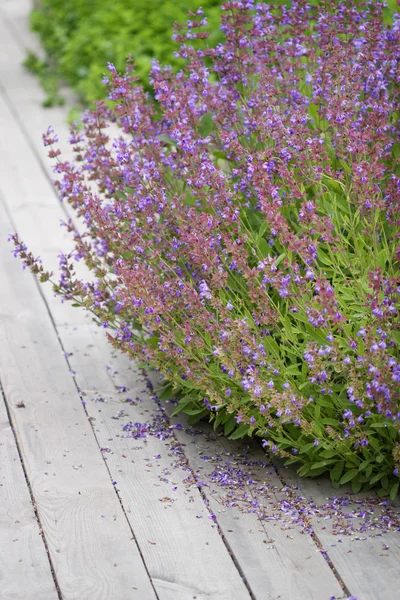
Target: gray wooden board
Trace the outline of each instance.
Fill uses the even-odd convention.
[[[0,393],[0,596],[2,600],[56,600],[58,597],[45,547],[34,511],[15,440],[7,415],[5,404]]]
[[[181,482],[188,474],[171,465],[174,458],[171,453],[170,441],[151,436],[141,439],[126,437],[122,429],[126,422],[148,422],[156,406],[146,389],[146,383],[140,371],[129,365],[129,390],[118,395],[117,388],[119,380],[125,380],[125,374],[119,368],[125,369],[123,362],[112,358],[110,348],[101,329],[90,327],[77,327],[59,326],[58,330],[81,390],[97,437],[102,448],[123,504],[136,535],[153,582],[161,600],[188,600],[195,596],[200,600],[243,600],[250,597],[214,523],[209,517],[209,512],[198,490],[188,489]],[[121,401],[127,397],[141,400],[135,405]]]
[[[30,144],[44,169],[51,176],[50,164],[46,157],[46,150],[42,148],[41,135],[50,122],[60,134],[64,142],[67,135],[67,128],[65,122],[65,110],[61,108],[55,108],[48,111],[41,110],[40,103],[43,97],[43,93],[36,80],[22,69],[21,64],[24,54],[25,39],[29,40],[29,44],[35,43],[34,38],[28,31],[26,16],[29,9],[29,2],[25,0],[2,0],[0,4],[7,18],[7,25],[0,23],[0,36],[2,40],[2,54],[0,58],[1,80],[10,101],[23,118],[20,123],[29,139]],[[342,552],[343,544],[335,550],[331,547],[329,554],[337,568],[341,567],[350,572],[359,573],[356,567],[365,564],[370,564],[372,559],[379,552],[379,538],[375,543],[374,551],[367,556],[370,560],[365,560],[365,547],[361,554],[357,545],[357,553],[350,539],[346,539],[346,543],[351,544],[352,552]],[[57,322],[80,322],[82,311],[72,311],[66,306],[62,306],[60,312],[52,306],[52,311],[56,318]],[[23,206],[19,218],[20,227],[25,230],[24,221],[27,222],[26,231],[29,231],[29,214]],[[48,251],[45,256],[54,261],[53,246],[54,237],[48,247]],[[92,378],[96,383],[96,371],[88,359],[86,368],[92,370]],[[382,570],[382,576],[390,575],[391,569],[388,565],[390,560],[383,563],[387,568]],[[321,542],[329,546],[330,538],[325,541],[323,528],[320,534]],[[390,538],[395,540],[389,547],[397,547],[397,534],[391,534]],[[55,231],[54,228],[49,229],[44,223],[43,231]],[[345,580],[350,587],[351,574]],[[372,594],[369,583],[365,583],[365,587]],[[311,488],[314,489],[315,482],[311,482]],[[36,238],[42,240],[42,233]],[[12,27],[10,32],[8,27],[10,23]],[[35,210],[28,207],[28,211]],[[53,202],[52,198],[49,203]]]
[[[376,537],[370,537],[366,540],[358,540],[354,538],[363,536],[335,536],[330,533],[329,522],[313,517],[312,522],[313,528],[322,547],[326,552],[338,575],[344,582],[348,589],[360,600],[394,600],[398,594],[398,576],[395,570],[398,564],[400,532],[392,532],[381,536],[376,532]],[[335,496],[339,496],[343,493],[332,488],[326,480],[301,479],[296,474],[294,469],[279,465],[279,476],[286,483],[298,489],[298,493],[322,505]],[[116,385],[128,385],[132,379],[133,366],[126,356],[116,356],[108,360],[108,375],[115,378]],[[235,527],[230,523],[225,525],[223,531],[244,572],[249,550],[241,553],[234,544],[243,543],[244,536],[232,533],[238,531],[238,521],[234,515]],[[204,454],[206,448],[210,446],[210,441],[206,439],[201,441],[191,439],[185,448],[186,455],[194,469],[199,462],[199,451]],[[237,443],[220,438],[219,447],[214,445],[214,455],[223,448],[226,453],[237,447]],[[263,454],[257,444],[253,445],[252,456],[255,460],[261,459]],[[225,511],[216,515],[222,527],[225,518],[231,520],[231,512]],[[289,549],[284,538],[288,531],[280,532],[282,548],[282,557]],[[205,487],[205,491],[214,509],[218,511],[219,500],[211,497]],[[293,536],[293,529],[286,540],[296,546],[298,536]],[[300,556],[297,547],[292,556],[292,560],[295,565]],[[336,590],[328,583],[333,596],[342,597],[341,591]],[[276,526],[267,523],[265,531],[279,531]],[[245,531],[243,513],[239,519],[241,532]],[[253,526],[248,528],[257,537],[261,532]],[[184,432],[177,431],[176,436],[182,441],[185,436]],[[289,577],[288,590],[290,585],[290,575],[279,573],[279,578]],[[316,586],[316,598],[320,597],[319,582]],[[319,568],[311,569],[311,574],[316,577]],[[279,482],[272,479],[268,483],[279,486]],[[299,589],[294,598],[301,598]],[[157,385],[156,377],[151,376],[152,381]],[[305,556],[311,556],[305,547]],[[273,534],[271,539],[280,540]],[[354,497],[359,499],[363,496],[359,494]],[[286,556],[283,563],[289,564]],[[280,495],[277,491],[275,495],[279,499]]]
[[[352,535],[341,535],[333,536],[330,532],[330,520],[324,520],[315,515],[312,519],[313,529],[346,586],[358,600],[394,600],[399,597],[400,582],[398,572],[400,553],[400,532],[396,531],[380,533],[379,528]],[[347,489],[336,490],[332,488],[328,479],[323,477],[315,480],[311,479],[299,479],[293,468],[280,466],[280,472],[289,485],[299,488],[299,493],[319,505],[323,505],[329,502],[334,497],[348,496],[349,503],[345,512],[350,513],[361,508],[350,500],[367,498],[368,494],[349,494]],[[375,517],[379,519],[379,506]],[[400,512],[398,504],[393,508]]]
[[[27,48],[31,49],[40,54],[40,45],[37,36],[29,31],[28,12],[27,0],[0,0],[0,36],[2,47],[0,55],[0,82],[8,99],[12,106],[20,126],[40,163],[41,169],[51,181],[55,177],[52,169],[54,162],[48,158],[48,149],[43,146],[42,135],[51,124],[59,139],[58,146],[62,152],[61,160],[71,160],[73,156],[72,148],[68,141],[70,136],[69,127],[67,123],[68,111],[66,107],[53,107],[43,110],[41,104],[44,97],[44,93],[37,78],[26,70],[22,64],[25,57]],[[78,110],[83,110],[70,88],[61,90],[67,106],[78,105]],[[109,124],[108,133],[110,137],[124,135],[120,128],[113,124]],[[75,220],[75,215],[67,204],[63,206],[80,230],[81,224]],[[92,189],[95,184],[91,182]]]
[[[0,302],[1,341],[0,350],[0,376],[32,490],[56,575],[64,600],[81,600],[86,597],[107,600],[129,598],[141,600],[155,600],[156,596],[144,566],[142,559],[102,458],[63,355],[46,307],[31,275],[19,268],[6,241],[10,225],[4,210],[0,207],[0,271],[2,275]],[[15,407],[21,400],[25,402],[25,409]]]
[[[187,432],[185,427],[176,431],[177,439],[185,445],[189,463],[199,479],[207,482],[204,492],[232,549],[240,563],[249,581],[254,581],[253,585],[260,595],[263,589],[268,591],[267,599],[316,599],[334,596],[338,599],[345,597],[338,581],[311,537],[289,521],[281,518],[278,510],[279,500],[284,498],[281,481],[259,447],[253,443],[247,450],[247,445],[231,441],[215,435],[210,426],[204,424],[200,427],[204,433],[193,439]],[[231,466],[234,472],[227,477],[236,480],[235,468],[248,474],[249,483],[235,489],[235,484],[224,486],[218,480],[220,472],[225,476]],[[249,502],[260,501],[263,518],[259,518]],[[171,417],[171,423],[185,423],[185,416]],[[226,508],[226,504],[233,500],[239,506]],[[167,413],[172,413],[173,405],[166,404]],[[266,486],[266,491],[258,492],[259,486]],[[240,500],[242,493],[248,497],[244,502]],[[232,488],[233,496],[229,495]]]
[[[203,492],[220,528],[243,572],[252,591],[257,598],[264,600],[318,600],[335,595],[337,599],[345,597],[339,583],[310,536],[301,533],[299,529],[284,529],[281,522],[271,523],[260,522],[256,515],[230,508],[225,510],[218,497],[218,487],[204,487]],[[149,422],[158,405],[148,397],[133,363],[110,350],[102,330],[94,327],[65,327],[57,327],[67,352],[72,352],[69,360],[82,390],[88,390],[85,399],[90,416],[97,417],[94,426],[102,446],[112,448],[112,453],[106,451],[107,461],[122,491],[124,507],[130,504],[129,494],[132,490],[134,468],[127,461],[131,456],[143,468],[139,452],[135,450],[143,447],[143,441],[121,438],[123,425],[130,421]],[[152,465],[147,476],[157,482],[152,504],[162,497],[172,497],[177,500],[168,509],[166,516],[174,515],[173,509],[190,506],[194,511],[194,515],[203,517],[196,522],[209,524],[203,510],[199,510],[199,492],[194,484],[183,485],[181,481],[191,475],[185,470],[177,469],[167,445],[151,437],[147,439],[145,456]],[[212,464],[201,459],[203,454],[221,455],[237,447],[234,443],[210,438],[201,434],[194,436],[176,429],[175,435],[184,448],[191,469],[198,471],[201,478],[209,476],[213,468]],[[272,490],[273,502],[277,501],[282,484],[273,471],[258,469],[258,476],[261,482],[265,480]],[[130,397],[134,402],[137,396],[142,400],[136,407],[115,399],[114,386],[125,386],[129,389],[119,398]],[[169,483],[158,481],[165,468],[172,474],[165,476]],[[258,451],[251,456],[253,460],[265,459],[264,454]],[[188,505],[188,493],[197,501]],[[151,562],[144,553],[152,575]],[[134,530],[139,532],[140,526],[134,522]],[[177,485],[177,489],[171,492],[172,485]],[[173,527],[178,533],[179,523]],[[115,418],[122,408],[124,413]],[[160,535],[165,527],[159,527]],[[152,458],[160,455],[159,459]]]
[[[27,49],[31,49],[36,53],[41,54],[41,49],[38,37],[30,31],[29,22],[29,15],[30,11],[29,0],[0,0],[0,36],[2,52],[0,54],[0,81],[20,118],[22,125],[29,136],[29,140],[32,147],[41,159],[42,166],[49,177],[54,178],[51,167],[52,163],[47,157],[48,150],[43,146],[42,135],[51,124],[59,136],[63,152],[68,159],[72,155],[70,146],[66,143],[69,136],[67,121],[68,108],[57,106],[43,110],[42,103],[45,98],[45,93],[41,87],[38,78],[26,70],[22,64],[26,56]],[[75,99],[68,88],[64,92],[69,105],[76,103]]]
[[[57,270],[59,252],[69,252],[73,245],[71,240],[64,228],[60,227],[60,221],[68,219],[52,186],[40,166],[40,162],[30,147],[10,105],[10,101],[6,99],[4,91],[0,89],[0,128],[3,133],[0,139],[0,157],[1,171],[0,190],[2,191],[7,209],[21,238],[35,256],[40,255],[47,270]],[[68,304],[62,305],[60,298],[54,298],[51,286],[49,283],[43,290],[56,322],[67,322],[84,323],[88,315],[83,311],[76,311]],[[86,272],[81,265],[81,271]]]
[[[256,514],[245,511],[252,510],[246,501],[244,508],[225,508],[225,500],[230,500],[224,487],[219,482],[208,484],[204,491],[223,531],[248,580],[259,596],[274,600],[280,599],[317,600],[333,596],[338,599],[346,598],[336,578],[311,537],[298,528],[279,520],[276,506],[284,495],[279,492],[283,485],[271,466],[263,467],[266,457],[255,445],[243,455],[246,446],[215,437],[205,425],[201,427],[209,435],[199,435],[194,439],[183,430],[177,430],[176,434],[179,441],[186,445],[186,452],[190,465],[201,480],[209,481],[222,462],[222,472],[226,471],[227,463],[238,463],[237,468],[249,470],[249,478],[258,485],[245,485],[242,491],[248,495],[250,500],[261,500],[256,491],[258,486],[267,486],[268,490],[262,497],[262,511],[277,521],[260,520]],[[179,416],[172,419],[173,423],[185,423],[185,417]],[[261,465],[246,465],[257,461]],[[204,456],[210,456],[211,459],[204,460]]]

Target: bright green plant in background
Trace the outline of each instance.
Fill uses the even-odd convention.
[[[124,68],[127,56],[132,55],[136,65],[136,73],[143,84],[148,85],[148,75],[153,58],[176,67],[180,62],[173,56],[177,46],[172,39],[174,22],[184,23],[188,18],[188,10],[195,11],[201,6],[205,9],[211,35],[207,42],[212,45],[219,40],[219,0],[136,0],[42,0],[41,9],[33,11],[31,18],[31,27],[39,36],[47,57],[43,61],[30,51],[24,65],[39,76],[47,96],[43,105],[50,106],[64,102],[58,91],[59,81],[63,80],[73,87],[82,101],[87,104],[105,96],[105,89],[101,82],[107,63],[112,62],[119,69]]]
[[[193,13],[201,6],[207,15],[209,36],[207,44],[213,46],[221,39],[219,27],[219,7],[224,0],[149,0],[145,2],[138,0],[58,0],[42,0],[40,9],[32,11],[31,27],[39,36],[47,57],[43,61],[35,53],[29,52],[24,65],[31,71],[38,75],[46,95],[43,106],[62,105],[64,101],[59,91],[59,82],[63,81],[72,86],[85,105],[105,96],[105,89],[101,82],[107,62],[111,62],[119,69],[123,69],[128,55],[132,55],[136,65],[136,73],[143,85],[148,86],[148,75],[152,59],[156,58],[163,64],[171,64],[176,68],[180,61],[174,57],[175,44],[172,39],[172,27],[175,22],[184,23],[190,9]],[[389,23],[397,0],[389,0],[383,15]],[[292,0],[269,0],[270,5],[290,5]],[[310,0],[310,5],[327,5],[336,3],[325,0]],[[353,6],[359,5],[359,0],[353,0]]]

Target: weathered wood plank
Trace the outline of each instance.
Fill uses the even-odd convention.
[[[10,227],[4,210],[0,207],[0,271],[3,275],[0,290],[0,320],[1,326],[0,375],[31,487],[56,574],[64,600],[80,600],[85,597],[105,600],[119,600],[128,596],[140,600],[155,600],[156,596],[129,526],[116,494],[70,374],[46,308],[32,276],[19,270],[6,241]],[[16,405],[22,399],[27,407],[19,409]]]
[[[69,236],[60,225],[61,220],[66,221],[67,217],[50,182],[42,170],[39,160],[30,147],[8,103],[4,97],[4,91],[0,89],[0,128],[3,133],[0,142],[0,163],[2,167],[1,188],[7,209],[11,215],[21,238],[35,255],[40,255],[47,269],[57,269],[59,252],[70,252],[72,245]],[[55,322],[85,323],[88,315],[83,311],[76,311],[69,304],[62,305],[59,298],[55,299],[50,284],[42,289],[51,308]]]
[[[321,547],[325,549],[328,557],[346,586],[360,600],[373,600],[380,598],[390,600],[396,596],[397,575],[395,571],[400,553],[400,532],[394,532],[381,535],[378,530],[352,536],[335,536],[330,533],[329,520],[320,519],[316,516],[312,518],[312,525]],[[308,536],[299,534],[293,535],[293,530],[281,532],[279,525],[264,525],[265,539],[274,539],[274,548],[267,548],[269,552],[277,552],[284,565],[292,564],[291,569],[287,569],[285,575],[277,568],[277,584],[289,590],[291,585],[295,585],[297,575],[299,585],[295,597],[301,598],[302,590],[305,598],[320,597],[321,592],[320,581],[316,582],[315,591],[310,593],[304,585],[304,573],[313,576],[320,571],[317,566],[308,570],[310,558],[313,554],[305,541],[298,542],[298,536],[309,540]],[[204,488],[212,509],[216,512],[225,536],[251,583],[251,578],[247,575],[245,567],[248,555],[256,562],[256,556],[263,555],[247,549],[242,550],[236,546],[247,543],[246,531],[253,531],[251,542],[254,548],[261,533],[261,527],[257,528],[253,525],[244,525],[246,516],[241,514],[239,519],[232,509],[223,511],[218,494]],[[200,452],[214,456],[226,457],[226,452],[236,453],[235,449],[242,445],[221,438],[211,444],[207,438],[191,438],[182,431],[177,429],[176,434],[181,443],[187,443],[185,452],[194,470],[198,468],[200,473],[210,473],[209,462],[201,463]],[[299,479],[293,468],[285,468],[279,464],[279,475],[283,481],[294,488],[299,488],[297,492],[307,498],[306,505],[314,501],[320,506],[326,504],[329,498],[342,495],[342,492],[335,492],[326,480]],[[118,385],[128,385],[132,377],[132,366],[124,355],[109,361],[110,374],[117,372],[114,379]],[[279,488],[279,480],[275,479],[274,472],[269,471],[266,483],[273,488]],[[262,460],[263,454],[257,445],[252,445],[251,458],[256,461]],[[343,597],[342,593],[328,583],[330,593],[338,598]],[[275,504],[284,496],[275,491]],[[249,561],[249,569],[254,568],[254,563]],[[266,475],[259,474],[263,482]],[[350,503],[348,510],[350,513],[353,508]],[[359,493],[355,498],[359,499],[363,496]]]
[[[199,436],[194,440],[187,434],[185,428],[177,430],[177,439],[186,446],[186,452],[190,465],[201,480],[211,481],[216,477],[218,481],[204,488],[204,492],[227,540],[248,579],[261,598],[263,590],[268,590],[267,598],[273,600],[280,599],[317,600],[334,596],[339,600],[346,597],[338,581],[311,537],[301,532],[300,528],[289,526],[278,518],[276,507],[284,496],[281,492],[282,483],[271,465],[263,466],[268,461],[257,445],[251,445],[248,453],[245,444],[240,444],[215,436],[210,427],[203,426],[208,435]],[[239,508],[226,508],[225,503],[230,500],[229,490],[233,489],[233,498],[247,494],[245,502],[238,501]],[[236,487],[234,483],[226,487],[219,482],[219,473],[242,483]],[[259,511],[265,516],[260,520],[256,513],[246,512],[252,509],[250,502],[261,500]],[[245,478],[236,477],[236,469],[248,474],[249,484],[243,483]],[[174,417],[171,422],[185,422],[184,417]],[[258,488],[266,486],[266,490],[258,495]],[[232,475],[228,470],[233,465]]]
[[[15,440],[8,418],[3,398],[0,391],[0,574],[0,593],[2,600],[56,600],[58,597],[45,547],[34,511]]]
[[[298,529],[284,530],[279,520],[275,523],[260,522],[257,516],[235,508],[225,509],[218,495],[225,490],[209,483],[216,464],[202,460],[203,454],[227,460],[226,452],[235,452],[237,444],[203,435],[192,436],[184,430],[176,429],[175,434],[184,451],[189,464],[182,460],[186,470],[179,469],[166,444],[149,436],[144,446],[142,440],[121,437],[123,426],[131,421],[151,422],[158,405],[149,396],[134,365],[123,356],[112,356],[101,330],[93,326],[89,328],[58,327],[67,352],[73,352],[69,359],[82,389],[89,390],[85,399],[89,413],[96,418],[94,425],[101,444],[113,451],[106,453],[107,461],[121,489],[124,506],[129,506],[134,489],[131,470],[135,468],[135,476],[140,478],[141,454],[137,450],[145,447],[146,479],[156,486],[149,494],[154,493],[152,507],[162,496],[175,498],[164,518],[170,518],[175,532],[179,532],[182,523],[176,522],[175,508],[182,516],[182,505],[199,517],[198,523],[203,524],[207,515],[199,507],[199,490],[194,484],[182,485],[185,478],[192,480],[192,471],[209,484],[201,489],[207,502],[255,597],[264,600],[317,600],[334,595],[338,600],[345,597],[337,580],[310,536],[302,534]],[[271,502],[276,503],[282,485],[272,468],[266,469],[256,466],[257,477],[271,489]],[[129,396],[134,402],[137,395],[141,401],[137,406],[117,401],[112,378],[117,386],[125,386],[130,389],[119,398]],[[165,529],[161,512],[160,523],[152,534],[155,540]],[[250,460],[265,460],[265,456],[255,447]],[[197,500],[188,505],[188,493]],[[134,530],[139,532],[141,525],[133,521]],[[128,462],[131,456],[138,466],[133,466]],[[146,558],[152,576],[151,560]],[[164,468],[171,474],[162,476]],[[88,328],[93,333],[90,342]],[[183,463],[180,456],[179,466]],[[96,379],[95,364],[98,374]]]
[[[41,106],[45,96],[37,77],[28,72],[22,64],[26,56],[27,48],[39,54],[43,54],[37,35],[31,32],[29,26],[29,18],[30,8],[28,0],[0,0],[0,35],[2,50],[0,54],[0,80],[20,119],[22,127],[28,135],[31,146],[41,159],[42,166],[49,177],[53,177],[51,168],[52,164],[47,157],[48,150],[43,146],[42,135],[47,129],[49,125],[53,126],[60,138],[60,143],[68,159],[72,154],[70,147],[66,142],[69,136],[66,120],[67,116],[67,108],[58,106],[49,108],[45,110]],[[68,88],[64,90],[69,106],[76,101]]]
[[[358,600],[392,600],[398,597],[399,582],[398,569],[400,554],[400,531],[380,533],[379,527],[351,535],[331,535],[331,520],[320,519],[314,515],[311,520],[314,531],[346,586]],[[349,505],[342,509],[343,513],[351,514],[360,510],[360,506],[352,502],[352,497],[356,500],[366,499],[369,495],[365,494],[351,495],[346,489],[334,490],[327,478],[313,479],[300,479],[292,468],[287,468],[280,466],[280,472],[289,485],[299,488],[298,493],[307,499],[307,503],[314,502],[317,506],[322,506],[332,501],[333,497],[348,497]],[[400,514],[400,508],[394,504],[394,509]],[[376,518],[379,519],[379,506],[376,511]]]
[[[18,35],[13,35],[4,27],[0,31],[4,51],[0,60],[3,84],[6,83],[8,96],[17,109],[24,117],[22,125],[36,154],[45,170],[50,172],[50,165],[45,156],[46,151],[41,146],[41,134],[50,122],[61,134],[62,138],[66,139],[65,113],[63,109],[57,108],[41,112],[40,107],[43,94],[34,78],[23,71],[20,65],[23,58],[23,40],[26,36],[27,29],[22,17],[26,0],[2,0],[4,12],[7,14],[8,20],[16,28]],[[398,556],[398,534],[392,534],[382,542],[390,546],[389,556],[390,560],[385,560],[388,556],[380,556],[375,564],[375,560],[378,555],[380,538],[375,538],[372,554],[369,542],[351,542],[348,537],[334,548],[335,541],[323,528],[327,523],[322,523],[318,535],[321,543],[327,547],[330,557],[341,574],[347,572],[345,583],[353,591],[353,578],[358,585],[363,564],[378,565],[379,569],[378,579],[387,581],[380,588],[392,593],[387,583],[392,573],[392,558]],[[70,312],[65,305],[62,312],[56,314],[56,319],[60,314],[60,322],[75,322],[81,311]],[[90,366],[90,357],[85,368],[91,370],[91,387],[98,389],[98,384],[95,365]],[[378,588],[371,586],[368,578],[363,577],[362,593],[376,594]],[[301,482],[302,488],[310,483],[310,493],[315,492],[318,482]],[[375,577],[376,573],[370,568],[369,578]],[[327,489],[326,496],[332,495],[331,489]],[[387,551],[379,552],[385,555]],[[395,576],[390,580],[395,582]],[[283,471],[285,477],[288,472]],[[29,216],[24,217],[29,221]]]
[[[122,395],[117,392],[118,381],[125,381],[125,374],[118,369],[125,369],[123,362],[112,358],[110,348],[101,329],[90,327],[75,327],[59,326],[58,331],[67,352],[71,354],[68,359],[76,374],[77,383],[85,395],[86,408],[91,418],[95,432],[117,486],[120,497],[136,535],[153,582],[161,600],[186,600],[196,596],[200,600],[244,600],[250,596],[243,582],[198,490],[187,488],[181,481],[189,475],[176,466],[170,439],[161,439],[151,435],[135,438],[123,433],[123,426],[130,422],[147,423],[152,420],[157,406],[150,396],[142,373],[129,363],[129,390]],[[136,404],[121,401],[127,396],[131,397]]]

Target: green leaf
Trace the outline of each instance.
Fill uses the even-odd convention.
[[[263,237],[269,226],[268,222],[267,221],[263,221],[260,226],[258,233],[258,237],[261,238]]]
[[[331,481],[336,482],[338,482],[342,473],[344,466],[344,461],[338,461],[334,468],[330,471],[330,475]]]
[[[296,456],[285,461],[284,464],[286,466],[290,466],[288,465],[294,464],[299,462],[299,460]]]
[[[335,419],[322,418],[322,424],[331,426],[334,428],[338,426],[339,425],[339,421]],[[332,408],[333,404],[331,402],[329,405],[329,408]],[[322,406],[326,406],[326,404],[322,403],[321,402]],[[320,403],[319,400],[318,398],[318,403]]]
[[[161,392],[160,394],[157,394],[159,402],[160,401],[165,401],[170,400],[174,398],[175,394],[172,387],[168,387],[162,391]]]
[[[362,462],[359,466],[359,471],[361,471],[365,469],[370,465],[370,461],[366,460]]]
[[[311,466],[311,470],[320,469],[318,468],[325,467],[336,462],[336,460],[332,459],[331,460],[327,460],[319,461],[315,463]]]
[[[385,473],[382,472],[377,474],[373,477],[372,477],[369,482],[372,486],[373,485],[376,483],[385,476]],[[368,474],[368,471],[367,472]]]
[[[177,405],[173,411],[171,415],[171,416],[175,416],[181,412],[185,412],[185,414],[187,414],[185,410],[185,408],[194,402],[194,399],[191,397],[187,397],[180,399]],[[172,398],[165,398],[165,400],[170,399]]]
[[[389,480],[386,474],[381,480],[381,485],[386,491],[388,488],[389,484]]]
[[[158,347],[159,341],[159,340],[158,336],[153,336],[146,339],[146,343],[149,347],[154,349]]]
[[[351,487],[352,487],[352,492],[356,494],[357,493],[361,490],[362,486],[362,483],[358,478],[356,479],[357,478],[353,479]]]
[[[283,319],[283,324],[287,339],[288,339],[292,342],[296,343],[296,336],[294,336],[293,331],[293,330],[290,318],[286,315]],[[296,368],[296,365],[293,366]]]
[[[323,466],[319,468],[314,470],[310,470],[309,475],[309,476],[313,477],[317,477],[327,471],[327,467],[325,466]]]
[[[350,481],[355,478],[358,474],[358,469],[350,469],[352,470],[348,471],[341,477],[340,482],[341,485]]]
[[[318,110],[317,106],[313,103],[310,103],[308,107],[309,114],[314,120],[318,118]]]
[[[378,267],[384,269],[387,261],[389,257],[388,256],[386,248],[383,248],[378,254],[377,259],[377,263]]]
[[[399,483],[400,483],[399,481],[395,483],[390,490],[390,498],[393,502],[394,501],[398,493],[399,489]]]
[[[177,142],[168,137],[164,135],[159,135],[158,138],[161,141],[165,142],[166,144],[175,146]]]
[[[212,113],[208,112],[201,117],[198,130],[200,134],[203,138],[209,136],[212,131],[214,127],[214,122],[212,117]]]
[[[332,262],[328,256],[320,249],[318,251],[318,259],[323,265],[331,267],[332,266]]]
[[[314,449],[314,443],[312,442],[310,443],[308,443],[301,447],[299,454],[303,454],[309,452],[313,447]]]
[[[258,248],[260,255],[262,258],[266,258],[270,253],[271,252],[271,248],[265,238],[261,237],[258,242]]]
[[[368,440],[370,445],[376,450],[380,451],[381,446],[380,442],[374,437],[372,436],[370,436]]]
[[[336,456],[337,454],[337,452],[333,450],[329,449],[327,449],[321,452],[321,456],[326,459],[332,458]]]
[[[191,416],[198,415],[205,412],[204,411],[204,410],[208,410],[201,407],[199,408],[192,408],[194,409],[185,408],[184,411],[185,414]]]
[[[125,194],[124,193],[120,191],[116,191],[115,194],[118,199],[124,202],[126,202],[127,198]]]
[[[214,151],[213,153],[214,157],[221,159],[223,159],[227,160],[227,156],[226,152],[218,151]]]
[[[228,421],[225,423],[224,428],[224,435],[227,436],[233,431],[236,425],[236,421],[234,415],[231,415]]]
[[[249,433],[249,425],[242,422],[239,426],[228,438],[232,440],[239,439],[245,436]]]
[[[399,347],[400,345],[400,331],[396,330],[393,330],[391,333],[393,339],[396,343]]]
[[[201,413],[193,415],[188,416],[188,421],[189,425],[193,425],[200,421],[202,418],[209,414],[209,411],[206,409],[204,409]]]
[[[306,476],[310,471],[310,465],[306,464],[304,465],[298,469],[297,474],[298,472],[299,476]]]
[[[266,336],[268,337],[264,337],[263,342],[265,349],[270,351],[275,357],[275,358],[279,358],[280,354],[278,345],[274,338],[271,336]]]

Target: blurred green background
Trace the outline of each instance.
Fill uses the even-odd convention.
[[[172,39],[174,21],[183,24],[188,20],[188,10],[194,12],[201,6],[207,18],[210,36],[207,42],[195,41],[195,47],[205,43],[212,46],[222,39],[220,28],[220,6],[225,0],[39,0],[39,8],[33,11],[31,17],[31,27],[39,36],[45,52],[45,59],[41,59],[35,54],[29,51],[24,65],[39,76],[45,92],[44,107],[64,103],[59,91],[59,82],[65,82],[73,88],[82,104],[87,105],[105,95],[105,88],[101,81],[108,61],[114,63],[118,70],[124,69],[127,56],[131,53],[136,63],[136,73],[145,87],[149,87],[148,74],[152,58],[157,58],[161,63],[179,66],[173,55],[178,46]],[[386,21],[390,21],[398,0],[388,0],[389,7],[385,12]],[[319,4],[327,7],[337,6],[337,0],[310,0],[310,4]],[[269,0],[269,4],[290,4],[291,0]],[[361,0],[353,0],[350,4],[357,6]]]
[[[64,81],[73,87],[79,98],[86,104],[105,96],[105,90],[101,80],[108,62],[113,62],[118,69],[123,69],[128,55],[132,54],[136,64],[136,73],[144,85],[148,87],[148,75],[152,58],[157,58],[161,63],[178,65],[173,53],[179,47],[172,39],[174,22],[185,23],[188,18],[188,11],[196,11],[199,7],[203,8],[208,21],[211,34],[208,43],[214,45],[222,37],[219,30],[221,0],[45,0],[41,0],[40,8],[31,13],[31,27],[39,36],[46,55],[46,60],[40,60],[36,54],[29,53],[24,65],[39,76],[46,93],[45,106],[61,104],[63,100],[58,91],[60,81]]]

